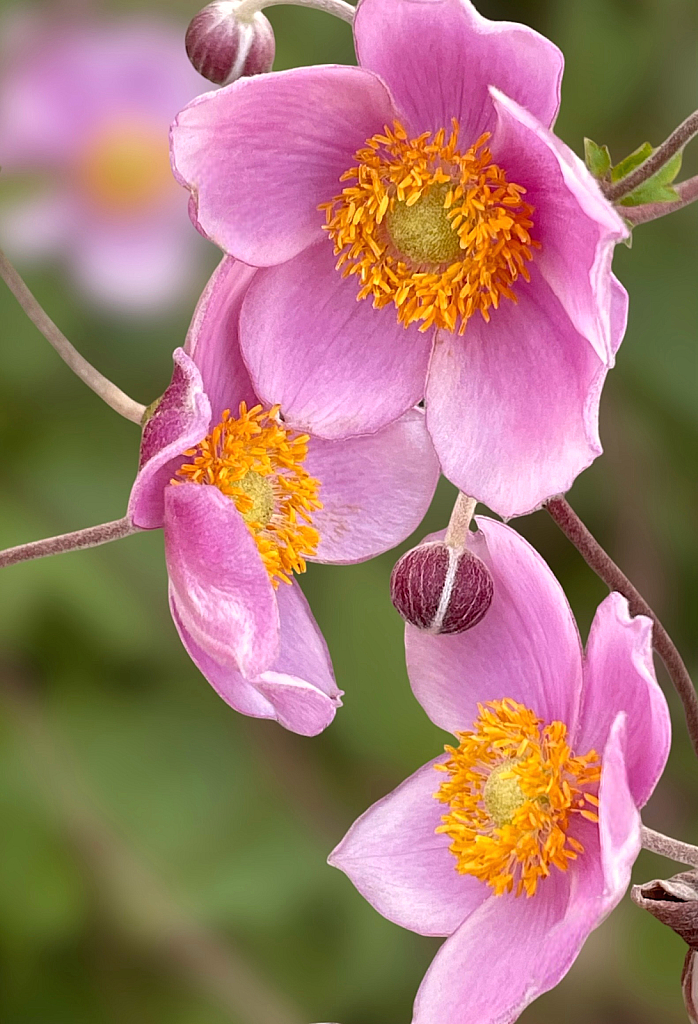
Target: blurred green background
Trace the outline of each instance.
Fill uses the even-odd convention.
[[[5,1024],[293,1024],[326,1020],[352,1024],[407,1024],[417,986],[438,945],[384,921],[324,859],[356,815],[438,751],[446,739],[412,699],[404,668],[401,623],[389,604],[388,583],[394,553],[354,568],[312,567],[302,582],[330,648],[346,704],[327,733],[310,741],[232,712],[200,677],[181,647],[168,613],[161,534],[154,531],[108,547],[4,569],[0,581],[0,1020]],[[614,267],[631,293],[631,325],[601,403],[605,454],[575,485],[570,500],[662,616],[693,670],[698,672],[698,287],[698,204],[675,217],[637,229],[632,251],[620,247]],[[3,458],[0,543],[3,547],[123,516],[136,462],[139,434],[74,379],[0,286],[0,420]],[[483,14],[526,22],[552,38],[567,55],[560,134],[579,153],[587,134],[620,158],[647,139],[656,144],[698,104],[698,7],[693,0],[481,0]],[[683,943],[626,901],[590,940],[567,980],[524,1013],[527,1024],[558,1020],[618,1024],[685,1020],[679,985]],[[26,278],[50,313],[88,359],[144,404],[164,390],[199,289],[217,258],[213,252],[179,309],[155,322],[108,318],[86,306],[60,268],[30,269]],[[274,7],[278,69],[304,63],[354,62],[349,28],[318,12]],[[646,824],[698,842],[698,775],[675,700],[676,729],[670,766],[645,816]],[[548,559],[568,593],[584,635],[604,589],[542,511],[515,524]],[[442,484],[421,534],[445,525],[454,492]],[[635,868],[638,881],[674,872],[670,864],[644,853]],[[197,8],[180,0],[148,7],[185,25]],[[686,159],[686,173],[698,173],[698,144]],[[145,4],[131,0],[121,8],[141,11]]]

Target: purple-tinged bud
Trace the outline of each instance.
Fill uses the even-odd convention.
[[[269,72],[273,64],[275,52],[275,39],[271,24],[261,12],[257,11],[250,16],[239,18],[236,12],[241,5],[241,0],[215,0],[200,11],[192,20],[187,30],[185,40],[186,52],[194,68],[205,78],[217,85],[227,85],[242,77]]]
[[[494,590],[494,583],[491,573],[483,561],[467,549],[458,549],[441,542],[428,542],[408,552],[396,563],[391,576],[391,596],[394,606],[406,621],[419,628],[434,634],[457,634],[473,627],[482,619],[490,607]]]

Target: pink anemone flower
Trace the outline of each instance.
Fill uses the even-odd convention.
[[[614,592],[598,606],[584,653],[573,616],[561,587],[539,555],[511,527],[481,517],[471,540],[473,551],[486,562],[494,578],[494,598],[486,617],[469,631],[456,636],[433,636],[406,626],[407,663],[414,693],[434,723],[456,736],[455,742],[357,820],[330,858],[384,917],[421,934],[447,937],[421,985],[414,1008],[414,1024],[510,1024],[534,998],[556,985],[570,968],[584,942],[624,895],[641,842],[639,809],[647,802],[664,768],[670,745],[669,711],[653,670],[651,620],[630,616],[626,600]]]
[[[244,714],[273,719],[304,736],[319,733],[332,721],[340,700],[327,648],[294,575],[305,570],[306,560],[343,564],[366,560],[396,545],[417,528],[431,502],[440,470],[420,409],[412,409],[373,435],[330,441],[288,429],[279,408],[260,402],[241,359],[236,329],[239,310],[256,271],[226,257],[213,276],[196,310],[184,350],[176,350],[174,377],[144,429],[139,469],[129,504],[130,519],[144,529],[163,528],[172,616],[185,647],[200,671],[228,704]]]
[[[2,66],[0,70],[0,160],[7,193],[0,211],[1,244],[18,260],[57,255],[65,260],[80,288],[94,300],[110,308],[141,313],[166,309],[189,288],[202,252],[194,236],[169,165],[167,135],[170,122],[180,107],[201,91],[201,80],[187,61],[180,28],[170,22],[136,19],[115,22],[12,13],[4,19]]]
[[[171,133],[174,171],[191,193],[191,216],[200,231],[234,257],[261,268],[241,312],[241,346],[258,394],[282,402],[290,423],[329,438],[379,429],[425,397],[426,421],[445,474],[457,487],[506,517],[529,512],[556,493],[565,491],[600,452],[598,409],[602,386],[626,327],[627,294],[611,272],[612,249],[628,230],[580,159],[550,131],[558,109],[564,58],[552,43],[523,25],[486,20],[468,0],[360,0],[353,28],[359,67],[318,66],[244,79],[194,101],[177,117]]]

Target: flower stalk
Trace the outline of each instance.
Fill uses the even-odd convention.
[[[617,202],[632,192],[639,186],[651,178],[663,167],[698,134],[698,110],[687,118],[652,154],[648,159],[627,176],[616,182],[608,184],[602,186],[606,198],[612,202]]]
[[[698,868],[698,847],[667,836],[643,825],[642,830],[642,848],[672,860],[678,863]]]
[[[29,318],[72,371],[111,408],[125,418],[140,425],[147,407],[133,400],[92,366],[74,347],[40,305],[22,278],[3,252],[0,250],[0,275]]]
[[[9,548],[0,552],[0,568],[18,563],[48,556],[97,546],[121,539],[135,533],[140,532],[140,528],[132,523],[128,516],[121,519],[61,535]]]
[[[341,0],[241,0],[236,12],[236,17],[241,20],[249,20],[257,13],[268,7],[288,4],[316,9],[330,14],[352,25],[356,11],[352,5]]]
[[[445,538],[445,545],[460,550],[465,548],[470,525],[477,503],[475,499],[469,497],[461,492],[459,492],[451,514]]]
[[[690,205],[698,199],[698,175],[683,182],[673,186],[680,198],[674,202],[661,202],[644,204],[634,207],[624,207],[621,214],[625,220],[634,226],[649,222],[680,210]]]
[[[547,501],[546,507],[553,520],[577,549],[590,567],[607,585],[611,591],[617,591],[628,600],[631,614],[648,616],[653,621],[653,645],[663,662],[683,705],[689,734],[694,751],[698,757],[698,696],[689,673],[677,648],[656,614],[639,592],[593,536],[562,495]]]

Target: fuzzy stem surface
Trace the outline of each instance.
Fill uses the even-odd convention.
[[[352,5],[341,0],[242,0],[235,12],[236,17],[243,20],[250,19],[258,12],[268,7],[288,4],[316,9],[332,15],[352,25],[356,11]]]
[[[678,863],[698,868],[698,847],[691,845],[668,836],[642,825],[642,844],[643,848],[672,860]]]
[[[140,425],[146,406],[136,402],[94,368],[74,347],[40,305],[20,275],[2,251],[0,251],[0,275],[27,315],[72,371],[111,408],[125,418]]]
[[[445,544],[458,550],[463,550],[467,545],[467,539],[472,518],[477,504],[476,500],[460,492],[459,493],[452,511],[445,538]]]
[[[689,673],[677,648],[656,614],[639,592],[593,536],[562,495],[547,501],[546,507],[553,520],[577,549],[590,567],[609,588],[622,594],[628,601],[631,615],[643,614],[653,621],[653,645],[663,662],[683,705],[689,734],[694,751],[698,757],[698,696]]]
[[[140,531],[139,527],[135,526],[127,516],[121,519],[61,535],[13,547],[0,552],[0,568],[22,562],[71,551],[102,545],[128,536]]]
[[[652,155],[631,173],[617,182],[608,184],[603,187],[604,195],[612,202],[616,202],[629,194],[640,185],[652,177],[690,141],[698,134],[698,110],[692,114],[656,149]]]
[[[698,199],[698,175],[674,186],[680,198],[674,202],[666,202],[645,204],[635,207],[622,207],[622,217],[634,226],[657,219],[687,207]]]

